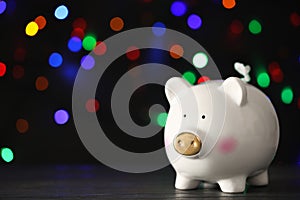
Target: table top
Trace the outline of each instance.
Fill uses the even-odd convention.
[[[181,191],[174,188],[175,173],[170,166],[155,172],[140,174],[133,174],[121,172],[108,168],[99,164],[92,164],[90,165],[22,165],[9,165],[0,167],[0,199],[73,199],[87,199],[91,200],[98,199],[196,199],[292,199],[300,199],[300,166],[282,165],[271,166],[269,171],[270,177],[270,184],[265,187],[248,187],[244,193],[238,194],[227,194],[220,191],[219,187],[213,188],[201,188],[201,184],[197,190]]]

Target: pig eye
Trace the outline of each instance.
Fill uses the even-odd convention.
[[[186,118],[186,114],[184,114],[183,117]]]
[[[206,116],[204,115],[202,115],[202,119],[205,119]]]

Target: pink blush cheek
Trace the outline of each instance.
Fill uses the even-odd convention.
[[[237,145],[237,140],[233,138],[224,138],[226,139],[222,139],[219,143],[218,148],[221,153],[225,154],[233,152],[236,149]]]

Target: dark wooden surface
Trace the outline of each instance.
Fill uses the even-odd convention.
[[[201,199],[295,199],[300,200],[300,166],[272,166],[270,170],[270,184],[266,187],[248,187],[246,192],[241,194],[228,194],[222,193],[218,187],[209,189],[204,189],[200,186],[198,190],[182,191],[174,189],[174,179],[175,175],[171,166],[155,172],[142,174],[131,174],[120,172],[104,167],[100,165],[62,165],[32,166],[17,166],[9,165],[0,167],[0,199],[40,199],[44,200],[49,199],[63,199],[67,200],[86,199],[90,200],[99,199]]]

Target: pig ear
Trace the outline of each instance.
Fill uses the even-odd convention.
[[[225,93],[239,106],[243,106],[246,102],[247,98],[247,93],[246,86],[244,82],[238,78],[234,77],[230,77],[225,80],[222,85]]]
[[[191,86],[188,82],[181,78],[177,77],[174,77],[170,79],[166,82],[165,89],[165,93],[167,98],[170,103],[171,101],[178,93],[179,92],[183,90],[191,87]]]

